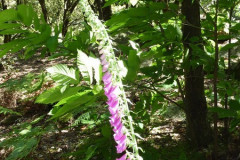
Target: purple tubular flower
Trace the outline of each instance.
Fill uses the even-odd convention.
[[[125,153],[121,158],[117,158],[116,160],[126,160],[127,156]]]
[[[121,124],[123,123],[120,124],[112,130],[115,132],[116,133],[122,132],[123,125]]]
[[[118,115],[117,113],[113,115],[110,117],[111,124],[112,123],[113,124],[118,122],[122,120],[121,119]]]
[[[112,92],[108,92],[106,93],[105,91],[105,94],[108,98],[109,100],[113,99],[117,99],[117,95]]]
[[[104,88],[105,94],[108,98],[107,104],[109,105],[108,109],[111,115],[109,121],[112,127],[113,127],[114,135],[113,137],[117,144],[116,149],[117,149],[117,153],[121,153],[125,151],[127,147],[126,141],[127,137],[124,133],[123,130],[123,126],[122,121],[119,110],[118,90],[119,90],[118,86],[114,86],[112,83],[112,76],[110,72],[108,71],[109,65],[109,64],[106,59],[106,56],[103,51],[105,50],[101,50],[102,54],[100,58],[101,59],[101,63],[103,67],[102,71],[105,73],[102,79],[104,83]],[[127,156],[125,153],[121,158],[115,160],[126,160]]]
[[[111,77],[111,73],[110,72],[106,72],[103,77],[102,76],[103,81],[108,78]]]
[[[108,98],[108,100],[115,99],[119,98],[116,96],[118,95],[112,94],[108,95],[106,95]]]
[[[105,85],[106,85],[112,81],[112,75],[108,72],[106,72],[103,77],[104,78],[102,78]]]
[[[117,139],[118,137],[116,139],[115,137],[117,136],[114,137],[116,142],[117,142],[118,145],[123,146],[123,144],[126,144],[126,137],[127,139],[126,135],[122,134],[122,136],[121,138]],[[120,136],[119,137],[121,136],[119,133]]]
[[[114,120],[118,118],[119,116],[117,112],[116,114],[114,114],[110,116],[110,120]]]
[[[121,138],[125,136],[122,132],[118,132],[120,133],[114,134],[114,139],[119,145]],[[122,142],[123,142],[123,141],[122,140]]]
[[[108,93],[112,86],[112,83],[111,82],[109,83],[106,85],[105,85],[104,89],[105,93]]]
[[[113,97],[111,98],[115,97],[113,98],[117,97],[118,93],[117,94],[118,88],[117,86],[111,86],[110,90],[109,88],[107,92],[106,91],[105,89],[105,94],[108,98]],[[106,84],[106,86],[107,86],[107,85]]]
[[[112,115],[117,113],[117,110],[113,109],[110,107],[108,107],[109,111]]]
[[[106,59],[103,59],[101,62],[102,65],[104,65],[108,63]]]
[[[108,70],[109,64],[107,63],[108,64],[104,64],[102,70],[104,72],[106,72]]]
[[[106,58],[105,54],[102,54],[100,58],[102,61]]]
[[[127,137],[125,136],[127,135],[123,135],[119,140],[118,143],[124,143],[125,142]]]
[[[127,147],[126,146],[126,142],[122,143],[120,143],[116,146],[117,150],[117,153],[121,153],[125,151]]]
[[[121,122],[121,118],[120,117],[118,118],[113,121],[111,121],[112,123],[112,127],[114,127],[118,126]]]
[[[109,107],[113,108],[117,108],[118,106],[118,100],[116,99],[112,99],[106,103],[110,106]]]

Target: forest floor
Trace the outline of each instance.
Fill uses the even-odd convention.
[[[13,126],[17,126],[25,122],[30,122],[39,117],[48,113],[52,106],[37,104],[34,103],[34,99],[45,89],[52,87],[52,82],[50,81],[44,83],[42,88],[38,91],[29,93],[26,88],[30,87],[36,80],[34,76],[27,76],[29,73],[34,74],[39,74],[48,67],[59,63],[70,64],[70,66],[73,62],[60,58],[52,60],[48,60],[48,58],[35,58],[26,61],[22,60],[18,60],[14,63],[13,63],[11,71],[4,71],[0,73],[0,106],[6,107],[15,111],[21,111],[22,116],[5,116],[0,113],[0,142],[6,139],[2,136],[12,131]],[[155,160],[187,160],[188,150],[185,146],[186,137],[185,136],[186,126],[182,112],[180,112],[173,107],[169,112],[172,112],[170,117],[163,117],[159,115],[153,118],[158,120],[154,122],[146,129],[147,131],[146,136],[143,135],[144,139],[141,141],[141,145],[145,150],[144,159]],[[81,140],[95,137],[98,133],[88,129],[85,125],[81,125],[71,128],[69,122],[66,123],[56,123],[58,131],[46,134],[42,137],[37,148],[25,159],[44,160],[56,160],[75,159],[70,156],[66,157],[67,153],[77,150],[76,148]],[[240,138],[237,136],[231,145],[231,153],[226,156],[226,153],[222,153],[222,157],[218,160],[236,160],[240,150],[239,147]],[[204,159],[211,160],[211,149],[197,152],[200,154],[192,153],[194,155],[190,160],[202,160]],[[0,149],[0,160],[4,160],[9,154],[11,150]],[[11,83],[7,83],[7,85],[1,87],[5,83],[10,80]]]

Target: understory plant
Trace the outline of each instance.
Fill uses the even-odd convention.
[[[91,26],[93,33],[95,33],[96,38],[99,43],[99,53],[101,56],[101,63],[103,66],[103,72],[105,72],[103,78],[105,94],[108,98],[107,104],[109,105],[109,110],[111,114],[110,121],[112,127],[114,132],[114,138],[117,144],[116,149],[117,147],[117,153],[123,153],[126,149],[126,154],[124,154],[117,160],[125,160],[128,156],[128,159],[135,160],[140,160],[143,158],[139,154],[139,148],[137,144],[136,135],[134,131],[133,122],[128,105],[129,100],[126,97],[122,81],[123,76],[122,76],[118,61],[114,54],[114,49],[112,45],[112,42],[109,36],[105,27],[102,23],[94,13],[89,4],[87,0],[81,0],[80,2],[81,8],[84,14],[89,25]]]

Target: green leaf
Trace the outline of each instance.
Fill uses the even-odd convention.
[[[0,23],[11,21],[19,19],[17,17],[17,11],[13,9],[6,9],[8,10],[4,10],[0,12]]]
[[[35,51],[34,47],[30,46],[31,47],[27,47],[24,53],[24,59],[27,60],[33,56],[35,52]]]
[[[40,24],[40,23],[37,13],[34,12],[33,19],[34,28],[37,30],[39,30]]]
[[[72,111],[78,107],[92,100],[94,97],[88,94],[90,92],[88,91],[83,91],[85,92],[78,93],[59,102],[56,106],[61,105],[59,104],[64,104],[63,107],[62,107],[50,118],[53,119],[54,119],[64,115]]]
[[[97,146],[93,146],[93,145],[89,147],[88,148],[86,154],[86,158],[85,156],[84,160],[90,160],[94,154],[97,148]]]
[[[29,6],[22,4],[23,5],[18,5],[17,8],[18,15],[19,17],[26,26],[30,26],[32,23],[33,18],[34,14],[34,11],[32,7],[30,6]]]
[[[46,47],[48,48],[50,52],[55,52],[58,45],[58,38],[59,37],[56,36],[52,37],[47,40]]]
[[[122,27],[126,25],[126,24],[129,20],[130,17],[129,16],[126,12],[122,12],[118,14],[112,16],[111,19],[106,22],[106,25],[109,26],[110,32],[115,31]]]
[[[47,73],[48,71],[51,75],[51,78],[56,82],[60,84],[78,84],[79,82],[79,75],[78,71],[72,68],[68,68],[68,66],[67,65],[59,64],[57,65],[56,65],[47,69]]]
[[[139,56],[137,56],[136,52],[137,54],[137,52],[133,50],[132,49],[129,53],[128,60],[128,72],[126,78],[126,79],[130,81],[134,81],[136,79],[138,71],[140,67],[140,63]]]
[[[237,24],[231,27],[230,30],[239,31],[240,29],[240,23],[237,23]]]
[[[61,100],[62,99],[63,99],[67,97],[71,96],[77,93],[81,88],[82,87],[71,87],[73,88],[68,87],[62,94],[61,90],[61,86],[57,86],[57,87],[52,88],[44,92],[38,96],[35,102],[36,103],[47,104],[51,104]]]
[[[181,40],[182,36],[182,34],[181,30],[178,26],[168,25],[166,30],[165,31],[165,35],[168,40],[172,41]]]
[[[95,95],[101,92],[103,89],[102,85],[94,85],[93,88],[93,92]]]
[[[23,139],[20,140],[15,144],[14,149],[10,155],[5,159],[7,160],[14,160],[21,159],[27,156],[37,145],[39,141],[37,138],[31,137],[33,138]]]
[[[54,106],[59,106],[63,105],[67,103],[71,103],[72,101],[80,96],[93,92],[90,90],[84,90],[84,92],[72,94],[72,95],[65,98],[63,98]]]
[[[33,43],[31,44],[38,45],[42,43],[46,43],[46,41],[50,38],[51,32],[51,27],[49,25],[45,24],[41,25],[40,25],[39,29],[41,33],[33,33],[32,35],[33,37],[31,41]]]
[[[89,84],[92,84],[93,80],[93,74],[92,65],[94,64],[90,64],[89,58],[85,53],[80,50],[78,50],[77,60],[77,64],[83,78],[86,82],[89,82]]]
[[[226,51],[235,47],[239,45],[239,43],[232,43],[228,44],[221,48],[221,51]]]
[[[120,0],[109,0],[104,4],[103,8],[111,5],[119,1]]]
[[[107,138],[111,138],[112,134],[112,130],[110,126],[108,125],[103,125],[105,126],[101,127],[101,132],[103,136]]]
[[[34,92],[40,89],[41,89],[42,86],[44,82],[45,78],[45,74],[43,73],[42,73],[40,78],[38,82],[34,84],[30,90],[30,92]]]
[[[10,109],[2,107],[1,105],[0,108],[0,114],[4,114],[5,115],[9,114],[16,115],[21,115],[21,114]]]
[[[219,118],[224,118],[231,117],[235,118],[233,117],[237,117],[237,115],[236,111],[235,111],[231,109],[227,109],[216,107],[218,108],[213,107],[215,108],[208,108],[210,112],[214,112],[218,114]]]
[[[18,51],[19,50],[23,48],[23,46],[24,46],[30,41],[23,39],[15,39],[17,40],[13,40],[10,42],[0,45],[0,50],[1,48],[0,54],[0,58],[5,55],[5,54],[11,50],[13,53]]]
[[[29,45],[30,41],[26,39],[20,39],[20,43],[19,41],[15,46],[12,47],[11,52],[14,53],[15,53],[22,49],[26,46]]]
[[[239,111],[240,109],[240,104],[238,100],[231,100],[230,99],[229,104],[231,110]]]
[[[0,36],[1,34],[4,35],[15,34],[20,33],[24,33],[29,32],[27,30],[15,29],[5,29],[7,30],[0,31]]]
[[[0,58],[1,58],[10,50],[12,46],[7,46],[7,47],[1,50],[0,53]]]
[[[17,23],[0,23],[0,30],[6,29],[19,28],[21,25]]]

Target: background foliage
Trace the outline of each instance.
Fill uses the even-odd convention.
[[[142,155],[145,160],[162,159],[196,160],[211,159],[236,159],[239,155],[240,148],[235,145],[239,143],[240,103],[239,89],[240,73],[239,53],[240,25],[239,0],[220,0],[214,1],[204,0],[200,1],[200,25],[201,37],[191,37],[188,44],[193,52],[189,59],[190,49],[186,49],[183,26],[200,27],[191,25],[181,11],[182,4],[188,0],[162,0],[156,1],[97,0],[89,1],[89,5],[107,27],[116,55],[128,98],[131,105],[132,116],[135,122],[134,127],[138,134],[140,145],[143,149]],[[83,138],[73,144],[68,144],[69,149],[58,155],[58,159],[62,158],[71,159],[103,159],[110,160],[116,158],[115,146],[110,125],[108,121],[109,114],[106,105],[102,81],[102,69],[100,63],[96,35],[101,33],[93,32],[88,20],[84,17],[78,0],[68,0],[8,1],[2,0],[0,15],[0,67],[2,80],[0,88],[6,94],[16,93],[22,96],[21,100],[10,107],[0,96],[0,104],[1,126],[10,127],[0,135],[0,149],[5,153],[2,157],[8,160],[40,158],[34,155],[48,135],[63,135],[64,131],[73,132]],[[210,140],[205,147],[192,146],[186,125],[186,118],[190,114],[186,106],[186,81],[188,68],[195,69],[201,65],[203,69],[204,85],[203,95],[206,99],[207,109],[207,116],[205,120],[210,127]],[[33,61],[36,59],[54,61],[58,64],[51,65],[43,64],[44,70],[26,74],[17,78],[12,76],[20,71],[13,65],[19,63],[23,66],[26,61]],[[35,113],[30,116],[24,107],[29,101]],[[161,134],[161,131],[171,129],[171,123],[175,128],[171,133]],[[176,140],[173,132],[180,133],[181,137]],[[60,63],[61,58],[68,61]],[[218,124],[216,130],[211,126]],[[216,60],[216,54],[219,49],[219,55]],[[215,102],[214,92],[218,96]],[[192,0],[191,4],[198,3]],[[28,98],[23,96],[31,94]],[[164,129],[164,124],[169,127]],[[213,106],[217,101],[217,107]],[[216,84],[217,90],[213,89]]]

